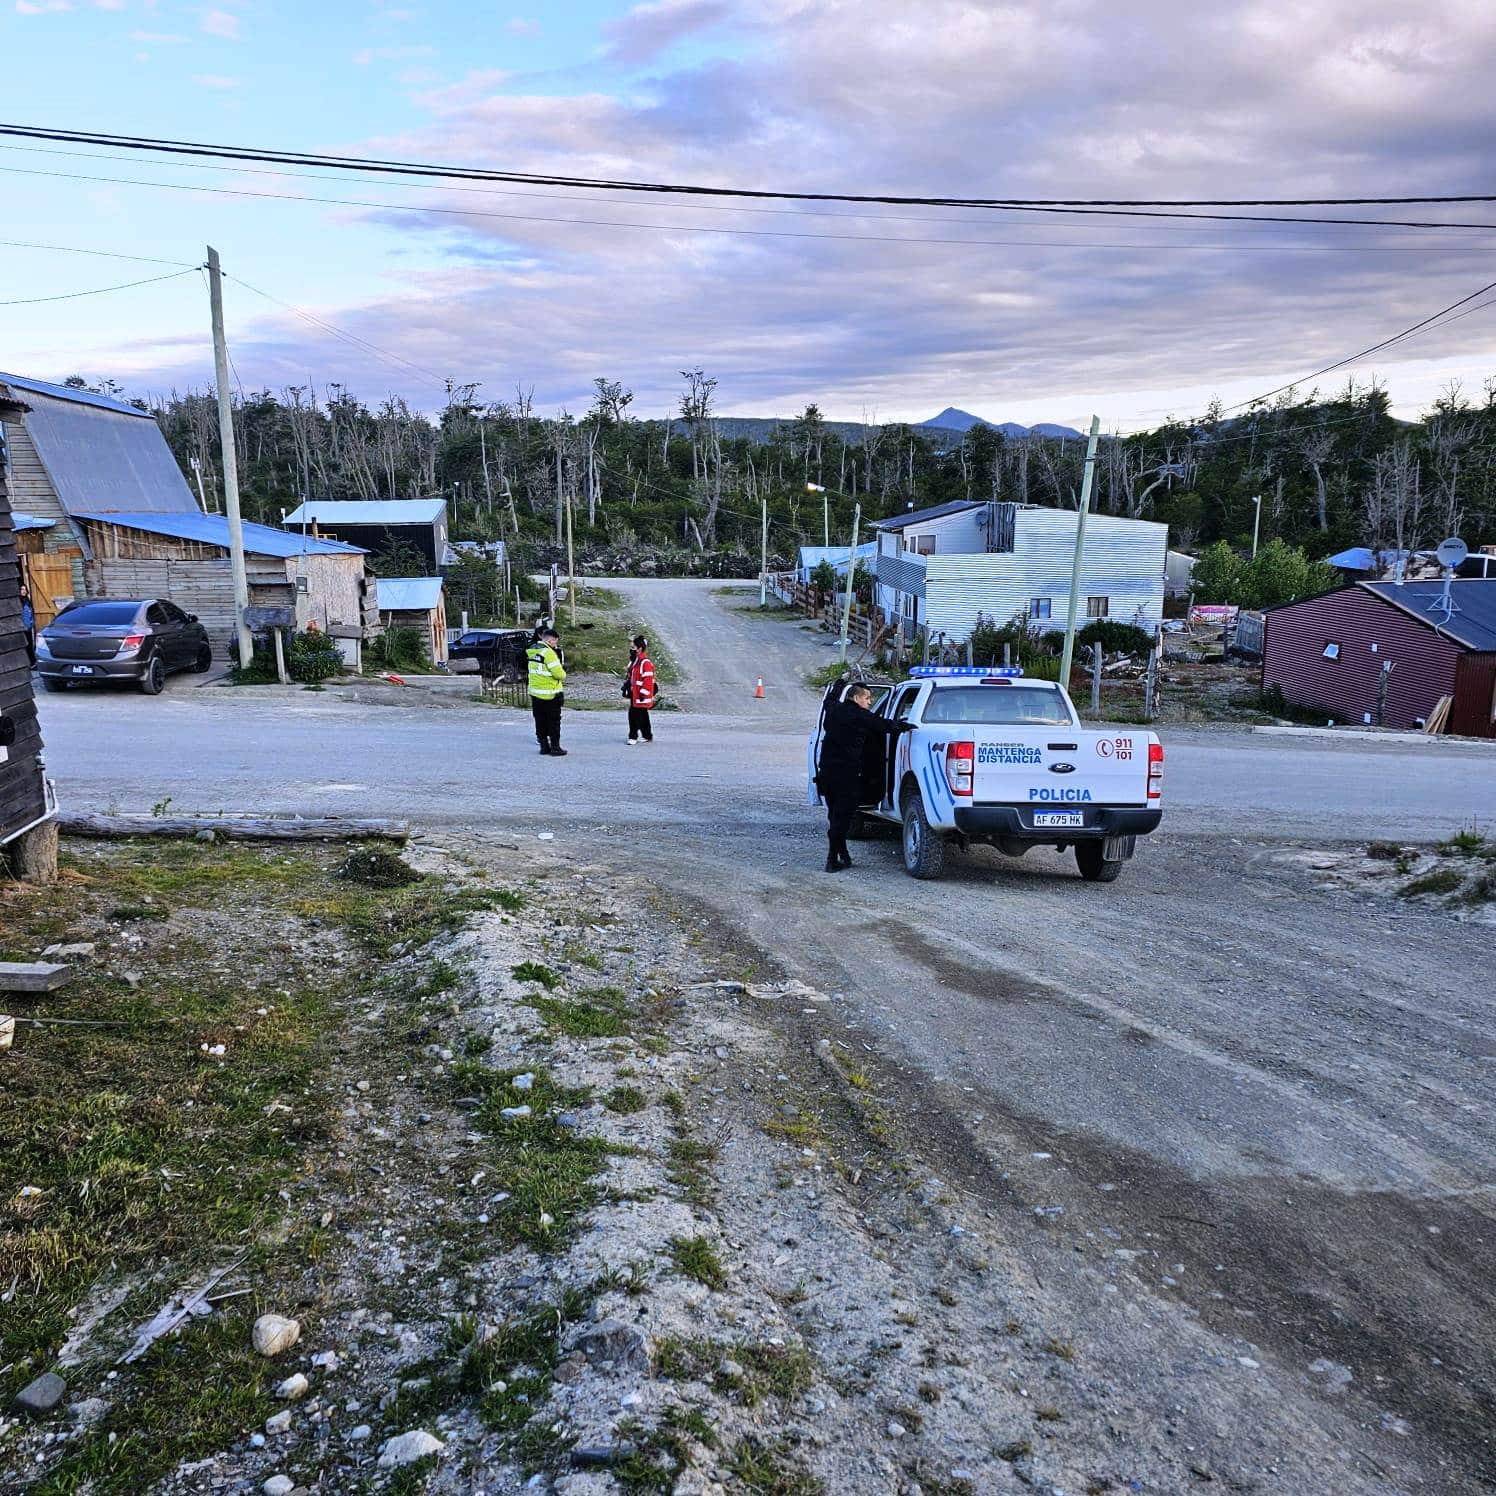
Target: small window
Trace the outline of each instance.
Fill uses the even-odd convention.
[[[1087,618],[1106,618],[1109,614],[1109,598],[1105,596],[1087,596]]]
[[[896,720],[900,721],[907,720],[911,713],[919,693],[919,687],[905,689],[896,703],[893,715]]]
[[[165,626],[170,620],[165,606],[158,602],[152,604],[148,607],[146,617],[148,623],[154,626]]]
[[[915,553],[924,556],[928,556],[936,553],[936,537],[932,535],[916,536],[912,543],[912,548]]]
[[[1040,619],[1047,620],[1052,618],[1052,599],[1048,597],[1034,597],[1029,600],[1029,617],[1033,619]]]
[[[1341,654],[1341,644],[1337,641],[1327,641],[1322,652],[1323,657],[1334,662],[1339,659]]]

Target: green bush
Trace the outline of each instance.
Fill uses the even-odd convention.
[[[365,651],[366,668],[377,674],[388,671],[397,673],[418,671],[427,668],[429,660],[421,630],[407,625],[395,625],[388,628],[368,645]]]
[[[293,680],[304,683],[314,683],[326,680],[342,672],[346,665],[336,642],[323,631],[309,631],[294,634],[285,653],[288,672]]]
[[[1146,630],[1134,625],[1107,618],[1094,620],[1077,632],[1076,639],[1078,644],[1087,647],[1100,646],[1104,653],[1121,653],[1146,656],[1152,650],[1155,638]]]

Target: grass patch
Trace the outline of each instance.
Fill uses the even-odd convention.
[[[378,847],[362,847],[351,852],[336,870],[337,876],[370,888],[385,889],[405,886],[420,881],[420,875],[395,853]]]
[[[1472,829],[1463,829],[1441,844],[1439,849],[1447,854],[1468,857],[1489,855],[1485,836]]]
[[[814,688],[825,688],[844,675],[849,673],[850,667],[841,661],[831,661],[806,673],[804,677],[806,684]]]
[[[147,921],[163,921],[169,918],[169,910],[160,905],[143,903],[141,904],[126,904],[118,906],[109,912],[109,919],[122,922]]]
[[[718,1158],[720,1150],[717,1145],[688,1137],[677,1137],[668,1144],[667,1177],[681,1192],[683,1198],[692,1204],[703,1205],[709,1204],[715,1193],[714,1181],[708,1165]]]
[[[1399,844],[1383,840],[1375,840],[1368,844],[1366,855],[1372,860],[1396,862],[1402,860],[1406,855],[1405,849]]]
[[[1056,1338],[1049,1338],[1043,1348],[1047,1353],[1065,1361],[1072,1364],[1076,1358],[1076,1352],[1073,1343]]]
[[[736,1483],[735,1489],[767,1496],[819,1496],[826,1489],[820,1480],[795,1467],[787,1445],[768,1443],[748,1435],[733,1448],[725,1465]]]
[[[632,1014],[625,1005],[622,991],[612,988],[598,988],[578,999],[534,997],[527,999],[553,1033],[582,1038],[616,1038],[630,1033]]]
[[[720,1291],[728,1285],[728,1274],[717,1247],[710,1239],[702,1236],[687,1237],[672,1238],[669,1244],[672,1257],[679,1271],[714,1291]]]
[[[612,1089],[604,1099],[604,1103],[610,1111],[623,1115],[637,1113],[647,1105],[647,1096],[640,1088],[632,1086],[619,1086]]]
[[[515,980],[524,983],[535,983],[550,991],[561,985],[561,977],[549,967],[541,963],[527,960],[512,967],[511,974]]]
[[[805,1392],[813,1383],[815,1362],[804,1346],[778,1346],[744,1341],[732,1344],[706,1339],[667,1338],[658,1342],[655,1351],[655,1374],[666,1380],[707,1382],[723,1395],[733,1395],[746,1406],[755,1407],[768,1398],[789,1401]]]
[[[1408,898],[1426,895],[1440,895],[1450,893],[1458,889],[1464,881],[1464,874],[1456,868],[1438,868],[1406,883],[1398,890],[1400,896]]]

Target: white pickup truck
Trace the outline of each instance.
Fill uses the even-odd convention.
[[[869,732],[864,755],[862,817],[901,825],[904,867],[914,878],[933,879],[942,873],[947,844],[989,843],[1008,855],[1021,856],[1032,846],[1074,847],[1079,872],[1090,881],[1112,882],[1134,850],[1136,837],[1154,831],[1161,820],[1163,748],[1155,733],[1129,727],[1084,729],[1066,692],[1058,683],[1023,677],[1021,670],[962,667],[914,667],[907,681],[895,684],[867,682],[877,714],[912,723],[913,730],[893,738]],[[816,781],[826,711],[853,682],[850,674],[829,686],[808,745],[809,804],[821,803]]]

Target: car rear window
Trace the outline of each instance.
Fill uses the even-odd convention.
[[[1017,685],[969,686],[938,688],[932,692],[921,721],[926,724],[1071,725],[1071,719],[1058,690],[1045,687]]]
[[[101,602],[84,603],[68,609],[57,618],[56,623],[68,625],[118,625],[130,623],[136,618],[140,607],[138,602]]]

